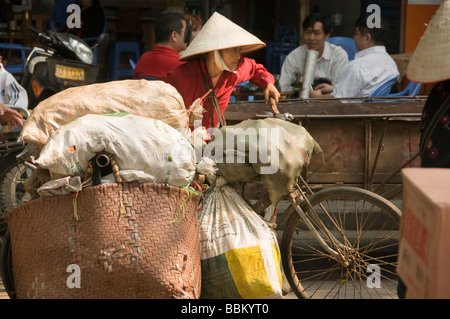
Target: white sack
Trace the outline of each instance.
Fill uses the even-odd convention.
[[[47,182],[37,189],[37,193],[42,197],[51,196],[61,195],[65,195],[80,191],[82,190],[81,178],[78,176],[72,177],[68,176],[63,178],[54,180]]]
[[[201,118],[202,107],[198,106],[194,112],[185,108],[183,98],[173,86],[162,81],[134,80],[121,80],[69,88],[46,99],[37,105],[23,127],[22,136],[23,140],[34,144],[41,149],[51,135],[61,126],[87,114],[103,114],[124,112],[160,120],[181,131],[186,137],[190,138],[190,119]]]
[[[145,173],[141,171],[131,170],[120,170],[120,177],[122,178],[123,182],[144,182],[153,183],[157,182],[155,177]],[[108,174],[108,175],[101,177],[101,183],[103,184],[116,183],[116,178],[113,173]]]
[[[178,131],[162,121],[125,113],[114,114],[96,115],[92,114],[86,115],[59,128],[49,139],[40,153],[39,158],[35,161],[40,167],[48,169],[52,173],[57,175],[84,176],[90,159],[94,157],[99,151],[105,151],[114,155],[120,170],[138,170],[155,177],[156,182],[169,184],[175,186],[187,186],[193,178],[195,173],[195,152],[193,147],[187,139]]]
[[[207,195],[205,204],[200,212],[198,217],[201,265],[202,275],[202,298],[220,299],[225,298],[239,299],[270,298],[282,298],[282,282],[280,253],[275,232],[259,217],[233,188],[228,185],[220,187],[214,187]]]

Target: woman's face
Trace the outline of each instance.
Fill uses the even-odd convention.
[[[220,53],[225,64],[233,71],[235,71],[237,67],[237,65],[241,57],[241,47],[237,47],[233,48],[221,50],[220,49]]]
[[[198,27],[194,27],[192,28],[191,37],[191,43],[192,41],[200,31],[201,29],[201,27],[197,26]]]

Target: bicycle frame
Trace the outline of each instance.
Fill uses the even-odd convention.
[[[345,257],[342,251],[351,250],[350,246],[346,246],[340,242],[323,223],[314,209],[311,209],[312,214],[309,216],[302,210],[299,204],[303,200],[312,208],[312,206],[309,201],[308,197],[298,184],[296,184],[295,190],[288,195],[289,200],[296,213],[300,215],[305,224],[311,232],[314,237],[327,252],[338,260],[344,268],[349,265],[349,261]],[[271,205],[271,203],[266,194],[256,203],[252,206],[256,213],[261,213]],[[270,221],[265,221],[271,228],[276,228],[277,224],[277,214],[276,210]],[[299,180],[305,187],[311,195],[313,192],[304,179],[299,175]],[[286,218],[287,220],[289,214],[283,214],[278,222],[282,223]],[[319,232],[319,230],[326,236],[333,247],[330,246]],[[328,214],[325,208],[321,205],[322,210],[327,214]],[[313,221],[317,225],[318,229],[314,226]],[[339,230],[336,224],[334,224],[335,228]]]

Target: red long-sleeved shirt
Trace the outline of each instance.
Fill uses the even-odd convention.
[[[242,57],[239,62],[235,73],[224,71],[219,78],[214,89],[216,93],[221,114],[225,112],[231,95],[236,84],[249,80],[252,83],[263,89],[270,83],[274,84],[275,81],[273,75],[266,70],[262,64],[256,63],[253,59]],[[169,71],[166,78],[166,82],[174,86],[184,99],[185,107],[189,108],[196,99],[202,97],[206,92],[205,84],[202,74],[202,70],[207,77],[212,88],[212,81],[205,64],[204,58],[194,59]],[[210,108],[209,100],[205,98],[203,106],[206,111],[203,115],[202,125],[207,128],[211,128]],[[218,127],[219,121],[216,113],[214,111],[214,126]]]
[[[179,60],[180,56],[178,52],[171,48],[165,46],[159,45],[154,45],[153,49],[144,53],[138,61],[134,70],[134,77],[139,78],[143,76],[149,77],[156,78],[160,80],[164,80],[168,72],[173,68],[177,66],[186,63]]]

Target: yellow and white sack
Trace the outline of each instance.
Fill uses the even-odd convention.
[[[282,298],[282,280],[279,248],[275,232],[264,222],[236,192],[229,184],[221,187],[214,187],[207,196],[205,205],[199,213],[198,221],[199,227],[200,253],[202,272],[202,289],[201,298],[221,299],[226,298],[241,298],[245,299],[260,298]]]
[[[84,176],[90,159],[94,157],[98,152],[104,151],[113,154],[118,165],[121,170],[130,170],[141,171],[148,175],[153,176],[156,183],[165,183],[180,187],[187,186],[195,176],[195,151],[190,142],[178,131],[162,121],[125,113],[112,114],[98,115],[91,114],[86,115],[59,128],[48,140],[35,161],[40,167],[48,169],[54,176]]]
[[[146,117],[158,119],[178,130],[188,138],[190,138],[190,120],[201,118],[202,108],[198,103],[193,103],[188,110],[185,106],[183,99],[177,90],[169,84],[162,81],[132,80],[121,80],[69,88],[50,97],[37,105],[24,125],[22,133],[22,140],[32,143],[41,149],[48,139],[59,127],[87,114],[104,114],[124,112]]]

